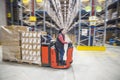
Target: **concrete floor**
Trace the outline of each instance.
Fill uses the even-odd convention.
[[[88,52],[84,51],[80,52],[74,49],[74,61],[72,65],[69,69],[59,70],[61,69],[55,69],[44,67],[40,67],[36,65],[16,64],[18,63],[0,62],[0,80],[120,80],[120,47],[116,47],[110,46],[107,45],[107,51],[103,52],[94,52],[90,51]],[[1,60],[2,53],[0,48],[0,60]]]

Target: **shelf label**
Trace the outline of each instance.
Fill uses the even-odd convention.
[[[36,16],[30,16],[29,19],[29,21],[34,22],[36,22],[37,19]]]
[[[82,35],[87,36],[88,30],[89,29],[82,29]]]
[[[90,16],[89,19],[90,22],[96,22],[98,20],[96,16]]]
[[[9,18],[11,18],[11,13],[8,13],[7,16]]]
[[[96,22],[90,22],[90,26],[96,26]]]

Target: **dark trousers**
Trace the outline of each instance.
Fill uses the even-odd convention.
[[[59,49],[61,50],[59,51],[60,53],[60,61],[63,61],[64,54],[65,52],[64,47]]]

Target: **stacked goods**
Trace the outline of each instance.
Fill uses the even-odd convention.
[[[21,38],[22,52],[22,62],[33,63],[37,64],[41,64],[40,53],[40,41],[41,43],[40,37],[41,33],[37,32],[24,32],[23,34],[22,32]]]
[[[120,23],[118,23],[118,27],[120,28]]]
[[[76,43],[76,38],[74,34],[70,34],[68,35],[70,39],[73,43]]]
[[[117,9],[112,9],[112,16],[111,14],[112,17],[110,18],[114,19],[118,18],[117,15],[118,14],[116,10]]]
[[[118,12],[116,11],[116,7],[115,9],[109,9],[108,14],[107,12],[108,17],[107,15],[108,20],[117,19],[118,17],[117,18]]]
[[[37,9],[43,9],[44,1],[40,2],[42,3],[37,3]]]
[[[16,61],[25,62],[30,63],[41,64],[40,51],[41,38],[40,40],[41,33],[43,35],[46,35],[46,32],[30,32],[26,31],[29,30],[25,27],[13,26],[10,26],[6,27],[2,27],[0,33],[1,31],[1,38],[3,53],[3,60]]]
[[[20,37],[19,33],[22,32],[26,31],[29,29],[27,27],[19,26],[7,26],[3,27],[2,25],[1,30],[1,41],[3,46],[13,46],[11,45],[15,46],[19,46],[20,45],[19,40],[20,42]]]
[[[113,11],[114,10],[110,9],[107,14],[108,14],[108,18],[107,16],[108,20],[110,20],[112,19],[112,13]]]
[[[110,38],[113,38],[113,32],[111,31],[107,31],[106,37],[106,41],[109,41]]]
[[[3,46],[11,46],[9,45],[19,46],[19,39],[20,41],[19,37],[19,33],[14,30],[11,30],[5,27],[2,27],[1,30],[1,41]]]
[[[108,4],[109,6],[112,2],[112,0],[108,0]]]
[[[28,1],[24,3],[23,1],[23,5],[27,8],[24,9],[24,13],[29,13],[31,9],[30,5],[31,7],[31,5],[30,1]],[[43,7],[44,1],[43,1],[39,3],[36,3],[36,7],[37,9],[41,9],[42,11]]]
[[[55,41],[57,37],[57,35],[55,34],[53,34],[52,37]]]
[[[18,26],[9,26],[3,27],[2,25],[1,29],[0,33],[1,31],[1,41],[2,45],[3,49],[2,47],[3,51],[3,60],[20,61],[19,60],[21,59],[20,46],[20,34],[19,33],[23,31],[27,31],[27,28],[26,27]]]
[[[3,60],[17,61],[20,61],[21,59],[20,46],[15,46],[11,45],[13,46],[2,46],[3,56]]]
[[[44,31],[41,31],[41,35],[46,35],[48,34]]]

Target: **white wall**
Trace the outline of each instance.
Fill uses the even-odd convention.
[[[6,15],[5,4],[5,0],[0,0],[0,28],[2,25],[6,25]],[[2,60],[2,51],[1,53],[2,49],[0,45],[0,63]],[[1,39],[1,35],[0,37]]]
[[[0,0],[0,27],[4,25],[6,25],[6,10],[5,10],[5,0]],[[1,32],[1,28],[0,28],[0,32]],[[1,35],[0,35],[0,39],[1,39]],[[0,34],[2,34],[0,33]]]
[[[6,25],[6,15],[5,4],[5,0],[0,0],[0,28],[2,25]]]

